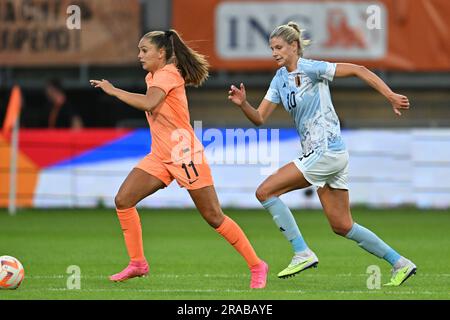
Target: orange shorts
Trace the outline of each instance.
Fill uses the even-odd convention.
[[[198,161],[192,161],[189,157],[186,162],[181,161],[178,163],[173,162],[167,163],[157,156],[152,153],[147,154],[135,167],[143,170],[159,179],[167,186],[175,179],[181,188],[183,187],[189,190],[199,189],[204,187],[213,185],[213,181],[211,171],[203,152],[200,152],[193,155],[193,159]]]

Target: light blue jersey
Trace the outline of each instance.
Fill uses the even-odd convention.
[[[345,150],[345,145],[341,136],[339,120],[333,106],[328,85],[328,81],[332,81],[336,70],[336,64],[322,61],[318,61],[299,58],[296,71],[288,72],[285,67],[278,69],[276,74],[273,79],[267,92],[265,99],[277,104],[282,103],[294,120],[297,131],[300,137],[304,155],[310,154],[313,151],[320,154],[328,150],[333,151],[341,151]]]

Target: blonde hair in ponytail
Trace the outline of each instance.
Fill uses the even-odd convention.
[[[157,46],[157,49],[164,48],[166,52],[166,61],[174,60],[181,74],[185,81],[186,85],[200,86],[207,79],[209,74],[208,72],[209,64],[204,55],[200,54],[186,45],[179,35],[175,30],[171,29],[165,32],[161,31],[155,31],[145,34],[144,37],[153,44]]]
[[[291,44],[296,41],[298,44],[298,54],[300,57],[303,56],[303,52],[305,48],[309,45],[311,41],[303,39],[302,34],[304,30],[300,28],[296,22],[291,21],[286,24],[279,26],[273,30],[270,36],[270,39],[274,37],[280,37],[289,44]]]

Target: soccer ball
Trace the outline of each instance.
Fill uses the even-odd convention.
[[[24,278],[24,269],[20,261],[13,257],[9,256],[0,256],[0,289],[15,289],[19,287],[21,283]]]

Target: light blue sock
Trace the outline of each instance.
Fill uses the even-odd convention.
[[[371,231],[366,228],[354,223],[351,229],[345,237],[352,240],[356,241],[360,247],[380,258],[384,259],[392,265],[393,265],[399,260],[401,256],[394,250],[383,241],[375,234]]]
[[[286,238],[286,239],[290,241],[293,248],[294,252],[300,252],[306,250],[308,247],[305,242],[302,236],[294,218],[289,208],[277,197],[273,197],[265,201],[261,202],[264,208],[268,210],[271,214],[275,223]]]

